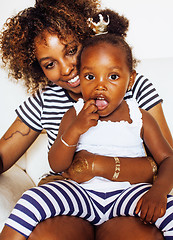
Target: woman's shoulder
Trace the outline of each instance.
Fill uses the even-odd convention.
[[[159,103],[163,101],[161,97],[159,95],[155,87],[148,77],[145,76],[139,73],[138,72],[135,81],[131,90],[131,94],[130,97],[134,97],[136,100],[140,108],[146,109],[147,111]]]
[[[47,94],[52,95],[50,94],[60,95],[65,94],[65,90],[61,87],[55,84],[49,84],[47,85],[42,89],[38,92],[40,92],[40,94],[45,95],[49,95]]]
[[[147,82],[150,82],[149,78],[143,74],[139,73],[137,73],[136,76],[135,81],[133,87],[134,89],[135,85],[141,85]]]
[[[66,90],[59,86],[54,84],[51,84],[46,86],[37,93],[38,96],[40,96],[40,100],[42,101],[44,106],[46,107],[48,105],[53,107],[55,106],[59,108],[68,108],[72,106],[73,104],[73,100],[70,96]]]

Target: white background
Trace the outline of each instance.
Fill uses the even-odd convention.
[[[130,22],[130,26],[128,34],[128,40],[130,44],[134,47],[135,56],[140,59],[149,58],[162,58],[173,57],[173,1],[171,0],[109,0],[102,0],[103,5],[113,9],[128,18]]]
[[[173,46],[172,48],[173,40],[173,0],[102,0],[102,6],[111,8],[118,12],[118,13],[122,14],[130,20],[130,26],[128,34],[128,42],[133,46],[135,55],[136,57],[141,59],[148,58],[161,58],[173,57]],[[5,0],[1,3],[0,14],[0,28],[5,20],[10,16],[25,8],[26,7],[33,6],[36,0]]]

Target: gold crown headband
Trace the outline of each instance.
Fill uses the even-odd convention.
[[[109,15],[107,15],[108,19],[108,21],[106,22],[103,17],[102,14],[99,14],[99,22],[97,23],[93,22],[93,18],[88,18],[88,26],[92,28],[92,29],[95,33],[95,35],[105,34],[109,32],[107,30],[107,26],[108,26],[110,22]]]

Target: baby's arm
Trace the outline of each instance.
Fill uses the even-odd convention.
[[[140,217],[146,222],[155,222],[157,219],[165,214],[167,201],[167,196],[171,190],[173,186],[173,151],[172,149],[163,136],[159,127],[157,123],[150,114],[143,110],[141,110],[143,117],[143,137],[144,141],[157,163],[159,167],[158,174],[157,178],[150,190],[140,199],[137,205],[136,212],[137,213],[141,212]]]
[[[113,157],[102,156],[93,154],[83,150],[77,153],[76,153],[73,161],[69,168],[63,173],[64,177],[72,179],[79,183],[89,180],[95,176],[99,176],[104,177],[110,180],[117,181],[128,181],[132,184],[141,182],[145,182],[152,183],[153,181],[153,166],[150,162],[151,158],[147,157],[127,158],[123,157],[119,157],[120,165],[120,171],[117,179],[113,178],[116,168],[116,163]]]
[[[97,112],[96,114],[97,108],[94,103],[94,100],[88,100],[84,105],[84,106],[80,112],[77,116],[74,108],[71,108],[64,116],[61,122],[57,138],[51,148],[48,155],[49,162],[52,169],[56,172],[62,172],[66,170],[71,164],[75,153],[76,147],[77,144],[80,136],[87,131],[90,127],[95,126],[97,125],[97,121],[99,118],[99,116]]]

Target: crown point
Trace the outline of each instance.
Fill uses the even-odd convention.
[[[96,22],[98,23],[93,22],[93,18],[88,18],[88,26],[92,28],[92,29],[95,33],[95,35],[98,35],[107,33],[107,26],[108,26],[110,22],[109,15],[107,15],[108,20],[106,21],[105,22],[102,14],[97,15],[99,16],[99,22]]]

